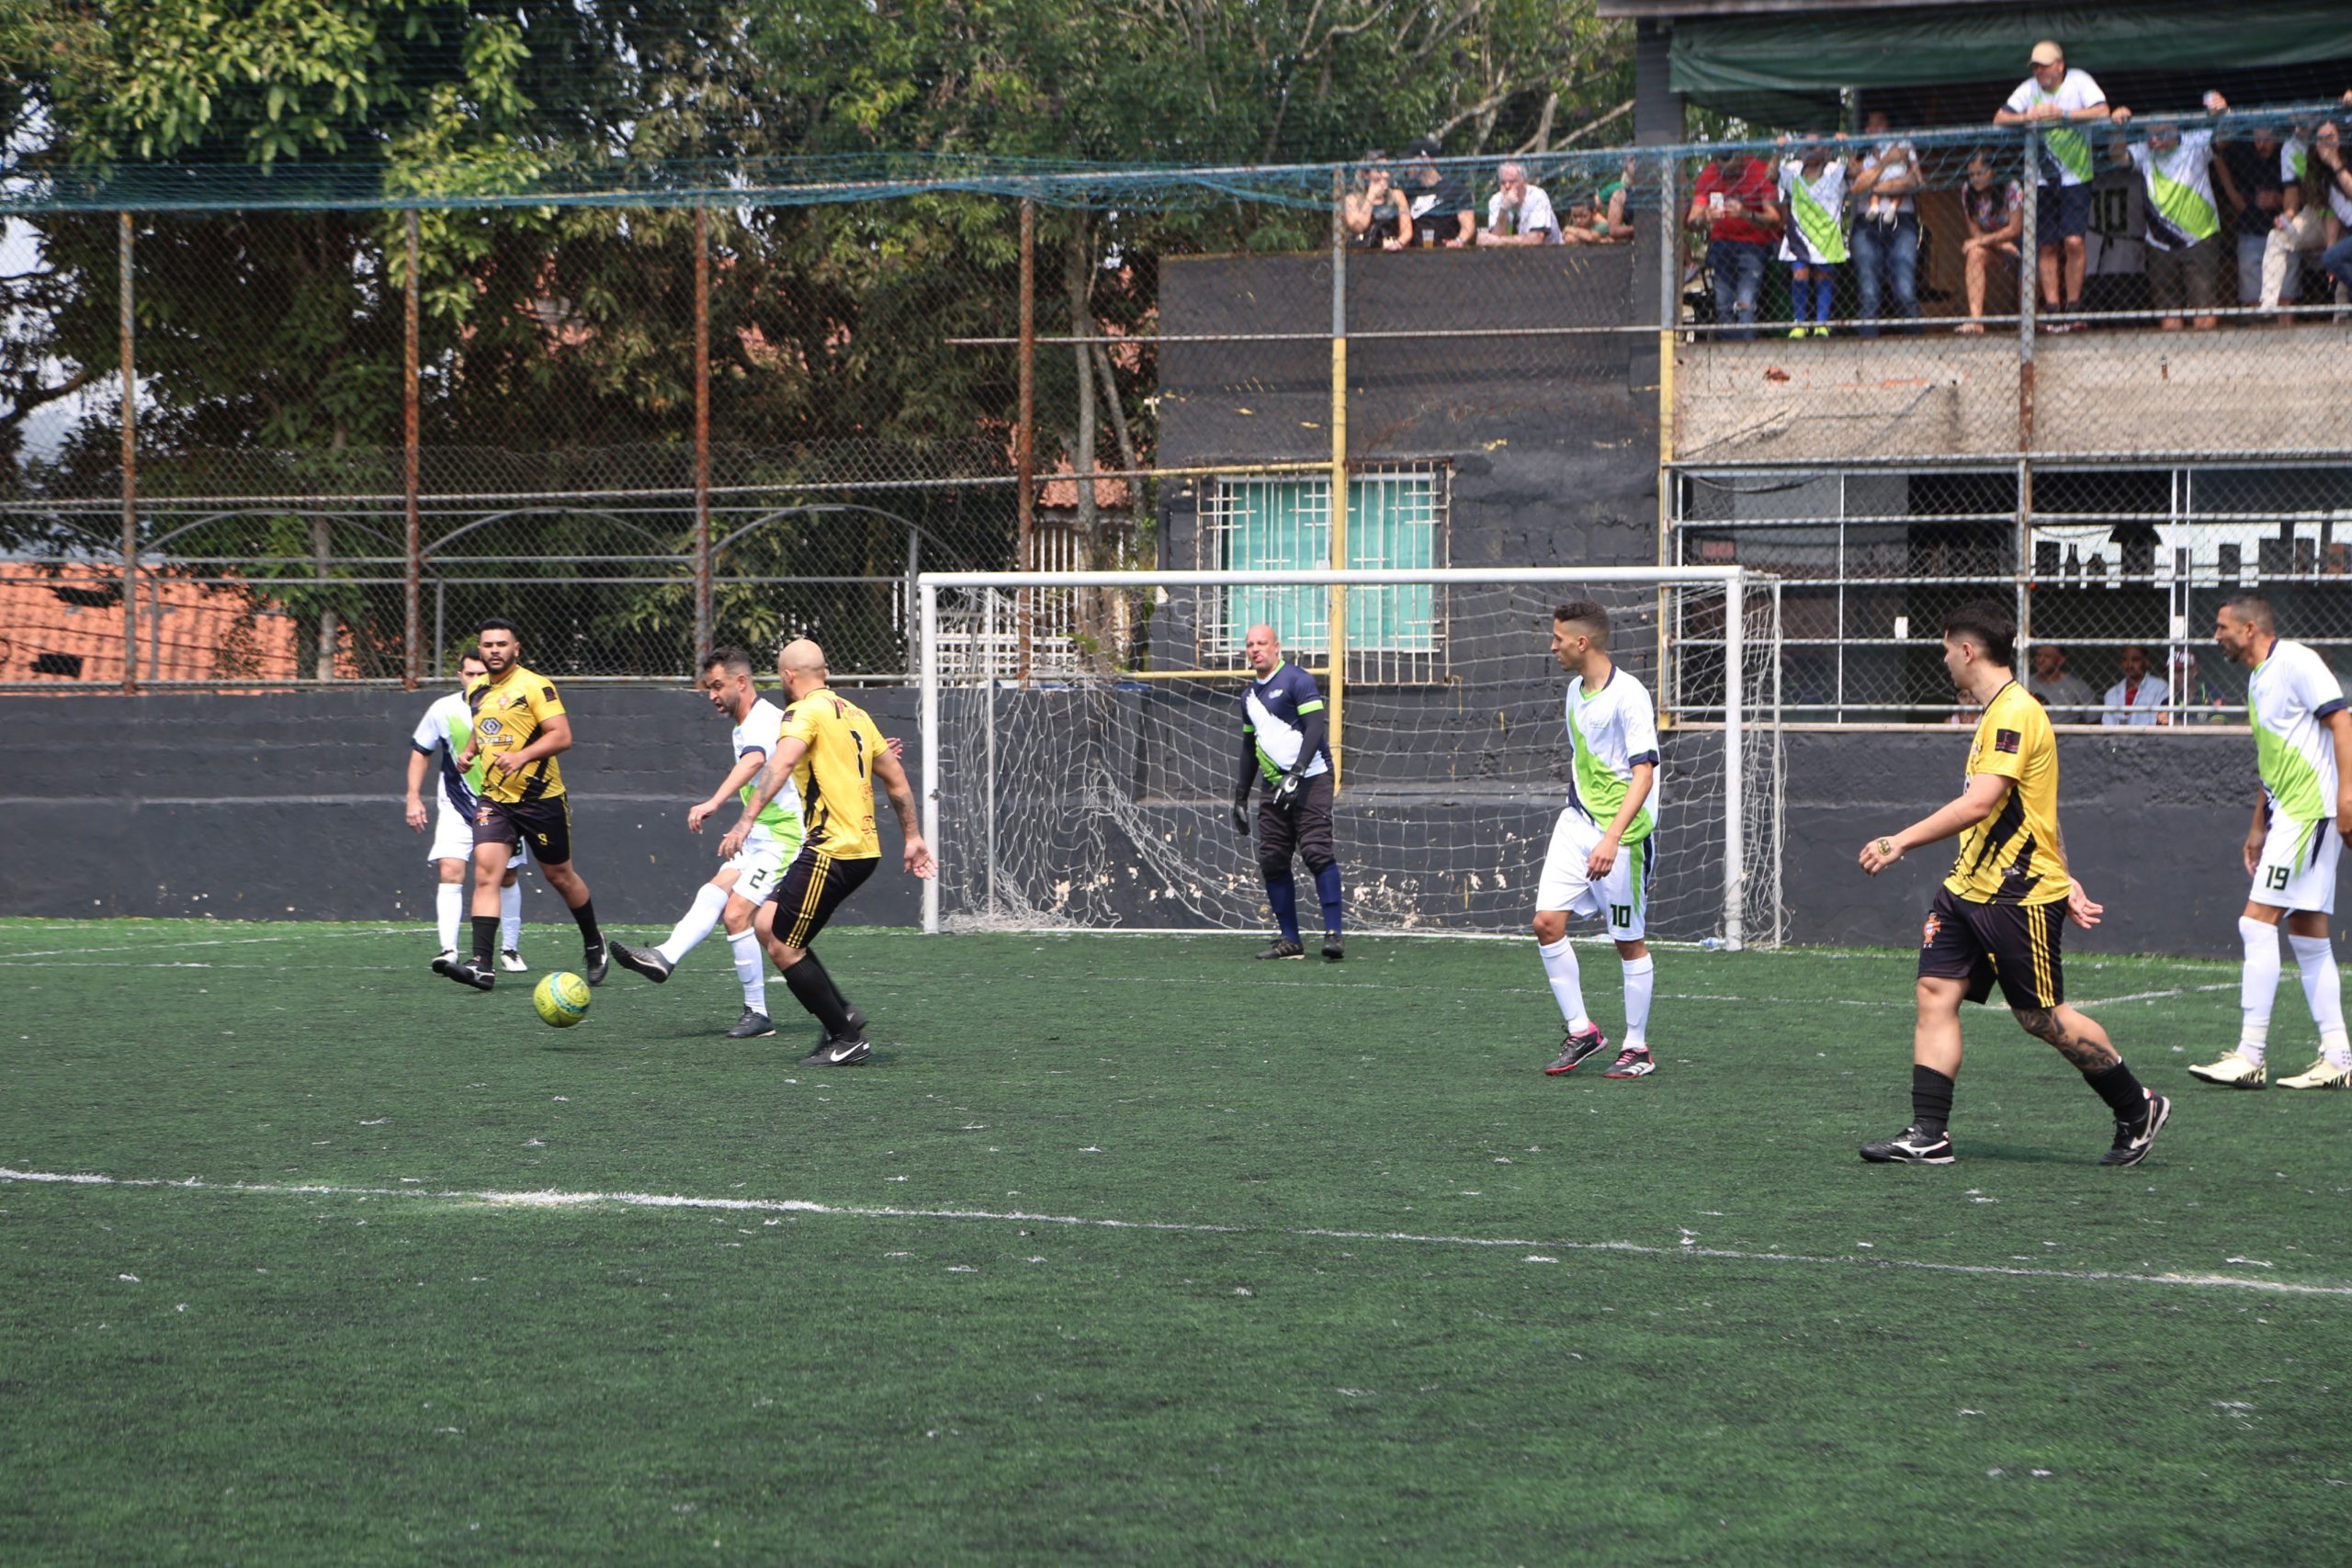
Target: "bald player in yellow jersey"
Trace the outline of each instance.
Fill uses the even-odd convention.
[[[1947,1127],[1962,1053],[1961,1002],[1986,1000],[1996,981],[2020,1026],[2065,1055],[2113,1111],[2117,1134],[2100,1164],[2130,1167],[2144,1157],[2169,1114],[2170,1100],[2142,1087],[2096,1021],[2064,1004],[2060,941],[2068,917],[2088,929],[2102,913],[2068,872],[2057,818],[2058,761],[2053,730],[2041,704],[2014,679],[2014,625],[2006,610],[1988,600],[1955,608],[1943,624],[1944,664],[1961,695],[1984,708],[1971,748],[1963,794],[1932,815],[1863,846],[1860,864],[1874,876],[1914,849],[1958,835],[1959,853],[1925,920],[1916,993],[1912,1125],[1895,1138],[1862,1146],[1861,1158],[1875,1163],[1951,1164],[1954,1153]]]
[[[874,783],[881,781],[902,830],[904,869],[921,879],[933,875],[936,864],[921,834],[914,797],[903,770],[869,715],[828,687],[823,652],[812,640],[788,643],[778,654],[777,673],[789,701],[775,751],[745,797],[744,814],[718,846],[721,859],[731,858],[752,830],[762,809],[788,784],[797,791],[806,835],[799,852],[755,918],[755,925],[796,999],[824,1026],[825,1037],[801,1066],[854,1066],[870,1055],[863,1014],[843,998],[809,946],[842,902],[875,872],[882,852],[875,817]]]
[[[572,912],[583,942],[583,974],[589,985],[602,984],[610,964],[587,886],[571,865],[569,803],[557,758],[573,744],[568,716],[552,682],[521,665],[518,636],[509,621],[492,618],[481,623],[477,651],[487,674],[468,685],[466,696],[472,714],[471,739],[458,761],[462,770],[482,760],[482,781],[476,793],[471,958],[435,959],[433,971],[481,990],[492,990],[496,976],[491,967],[499,920],[498,882],[516,847],[526,844],[546,880]]]

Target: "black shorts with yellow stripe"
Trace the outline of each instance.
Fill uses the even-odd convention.
[[[880,861],[875,856],[843,860],[804,845],[767,900],[779,908],[773,922],[773,935],[789,948],[807,948],[824,928],[833,912],[873,874]]]
[[[1965,979],[1968,1001],[1985,1003],[1996,981],[2007,1003],[2012,1010],[2048,1010],[2064,1000],[2061,945],[2067,908],[2063,900],[2028,906],[1972,901],[1941,887],[1926,920],[1917,973],[1922,977]]]

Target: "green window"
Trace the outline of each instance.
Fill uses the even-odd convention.
[[[1329,481],[1322,478],[1218,480],[1212,494],[1203,556],[1216,568],[1238,570],[1316,570],[1330,564]],[[1351,568],[1429,569],[1442,564],[1439,475],[1422,471],[1363,475],[1349,479],[1346,563]],[[1348,644],[1354,652],[1434,653],[1438,647],[1438,597],[1431,584],[1410,584],[1351,590],[1348,596]],[[1327,588],[1237,589],[1227,590],[1224,621],[1236,649],[1247,626],[1261,622],[1275,627],[1286,650],[1329,656]]]

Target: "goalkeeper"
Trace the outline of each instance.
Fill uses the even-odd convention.
[[[1261,773],[1268,784],[1257,813],[1257,858],[1278,928],[1276,939],[1255,956],[1261,960],[1299,959],[1306,955],[1298,924],[1296,886],[1291,871],[1294,854],[1303,859],[1315,881],[1323,918],[1322,957],[1334,963],[1343,959],[1340,874],[1332,847],[1333,782],[1325,705],[1317,682],[1304,670],[1283,660],[1279,637],[1269,625],[1250,627],[1243,649],[1253,676],[1242,693],[1243,729],[1233,818],[1238,834],[1250,837],[1249,802]]]

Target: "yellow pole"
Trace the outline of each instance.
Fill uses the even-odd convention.
[[[1344,173],[1335,169],[1333,177],[1332,235],[1332,292],[1330,423],[1332,441],[1329,484],[1329,564],[1333,570],[1347,569],[1348,489],[1346,417],[1347,413],[1345,285],[1346,277],[1346,236],[1340,211]],[[1330,588],[1328,615],[1328,728],[1334,795],[1341,784],[1346,636],[1346,588],[1336,584]]]

